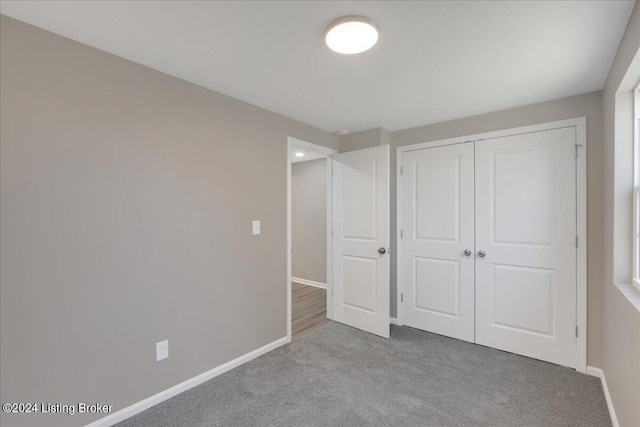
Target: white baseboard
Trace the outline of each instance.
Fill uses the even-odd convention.
[[[587,366],[586,373],[592,376],[599,377],[601,380],[603,390],[608,408],[611,420],[613,427],[619,427],[619,425],[613,404],[611,398],[607,384],[604,372],[602,369],[589,366]]]
[[[318,288],[327,289],[327,284],[299,278],[295,277],[292,277],[290,281],[298,283],[305,285],[316,287]]]
[[[399,325],[397,318],[391,317],[390,318],[390,324],[395,325]]]
[[[89,424],[85,427],[106,427],[111,426],[135,415],[174,396],[222,374],[254,359],[287,343],[287,337],[284,337],[251,352],[243,355],[211,370],[183,382],[150,397]]]

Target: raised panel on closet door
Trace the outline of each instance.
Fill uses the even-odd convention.
[[[403,156],[402,195],[402,265],[403,313],[405,325],[473,342],[474,338],[474,273],[473,256],[465,256],[465,250],[474,251],[474,148],[472,142],[455,145],[405,152]]]
[[[575,127],[558,129],[484,140],[476,143],[476,340],[480,344],[575,368],[576,342],[575,336],[576,314],[576,220]]]

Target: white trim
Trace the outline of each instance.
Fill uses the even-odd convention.
[[[602,369],[589,366],[587,366],[586,370],[586,374],[600,378],[601,380],[603,391],[609,412],[609,413],[613,427],[619,427],[619,425],[611,397],[609,391],[606,380],[604,372]]]
[[[390,324],[395,325],[399,325],[398,320],[397,318],[391,317],[390,318]]]
[[[468,142],[473,142],[482,140],[508,136],[517,135],[567,127],[573,127],[579,125],[582,120],[586,123],[586,117],[579,117],[577,118],[569,119],[527,126],[505,129],[470,135],[420,143],[397,147],[397,153],[400,154],[406,151],[411,151],[420,150],[426,148],[431,148]]]
[[[404,325],[403,320],[403,307],[401,295],[403,291],[401,286],[402,282],[402,228],[403,230],[402,220],[402,156],[403,152],[408,150],[402,150],[403,146],[396,149],[396,317],[396,324],[401,326]]]
[[[287,193],[286,198],[287,207],[286,208],[286,232],[287,238],[286,257],[287,261],[286,290],[287,294],[286,298],[287,302],[286,311],[287,321],[287,342],[291,342],[292,336],[291,324],[292,320],[291,314],[292,310],[291,290],[292,272],[291,258],[292,250],[292,211],[291,188],[291,167],[292,163],[291,152],[291,148],[294,146],[325,154],[328,158],[339,151],[330,148],[308,142],[292,137],[287,137],[287,151],[286,174],[287,178],[286,189]],[[327,188],[327,293],[327,318],[332,319],[332,307],[330,303],[330,298],[332,286],[332,280],[331,245],[332,215],[329,214],[331,205],[332,195],[332,186],[328,185]],[[327,165],[327,170],[330,170],[331,162],[329,161]],[[332,179],[328,174],[327,183]]]
[[[635,285],[631,284],[618,283],[614,283],[614,285],[622,294],[637,311],[640,312],[640,290]]]
[[[127,407],[87,425],[86,427],[104,427],[111,426],[133,416],[166,400],[211,379],[216,377],[254,359],[287,343],[287,337],[283,337],[266,345],[201,374]]]
[[[292,167],[291,148],[293,144],[293,138],[289,137],[287,144],[287,154],[286,172],[287,176],[286,191],[286,223],[286,236],[287,240],[286,253],[287,266],[286,275],[286,314],[287,342],[290,343],[292,339],[292,288],[291,283],[292,261],[292,195],[292,186],[291,182],[292,178]]]
[[[326,287],[327,291],[326,298],[326,314],[328,319],[333,320],[333,306],[332,302],[333,288],[333,233],[332,231],[333,225],[333,161],[332,157],[327,157],[326,179],[327,197],[326,205],[327,207],[326,219],[327,225],[327,239],[326,246],[327,250],[326,261],[326,278],[327,282]]]
[[[576,251],[576,323],[579,332],[576,341],[576,370],[585,373],[587,366],[587,253],[588,238],[587,227],[587,158],[586,117],[581,117],[568,121],[574,123],[576,134],[576,143],[578,151],[576,162],[576,231],[578,239],[578,247]]]
[[[318,288],[327,289],[327,284],[325,283],[318,282],[300,278],[294,277],[292,275],[291,280],[293,282]]]
[[[317,153],[323,154],[328,157],[338,153],[338,151],[327,147],[309,142],[299,139],[292,137],[288,137],[287,140],[288,144],[288,148],[295,146],[313,151]]]
[[[397,318],[398,324],[403,325],[403,316],[402,305],[400,296],[403,292],[402,283],[402,244],[401,240],[402,220],[402,178],[401,174],[403,154],[406,152],[468,142],[476,142],[486,139],[516,135],[569,127],[576,127],[576,142],[579,150],[579,154],[576,164],[576,223],[579,245],[577,249],[576,322],[579,332],[576,342],[576,370],[584,373],[586,369],[587,349],[587,251],[586,170],[586,116],[570,119],[495,131],[397,147],[396,156],[396,204],[397,234],[396,238],[397,250],[396,272],[397,294]]]
[[[632,284],[640,291],[640,264],[638,260],[640,249],[639,235],[640,231],[639,227],[640,205],[640,137],[640,80],[633,90],[633,122],[634,132],[633,151],[634,185],[633,208],[633,214],[632,218],[633,224],[633,249],[632,272]]]
[[[634,187],[640,186],[640,164],[637,163],[640,159],[640,79],[632,90],[633,100],[633,113],[634,141]]]

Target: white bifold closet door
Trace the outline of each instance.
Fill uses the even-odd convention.
[[[405,152],[402,159],[402,283],[404,324],[425,330],[570,367],[576,367],[576,322],[577,292],[575,127],[563,128]]]
[[[402,245],[403,297],[404,324],[421,329],[472,342],[474,338],[474,150],[473,142],[407,152],[403,156],[402,197],[403,227]]]
[[[476,343],[571,367],[576,367],[576,190],[575,127],[558,129],[485,140],[476,143],[476,251],[480,256],[476,256]]]

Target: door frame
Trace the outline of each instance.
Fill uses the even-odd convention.
[[[576,341],[576,371],[586,373],[587,363],[587,221],[586,200],[587,196],[586,175],[587,156],[586,143],[586,116],[569,119],[520,127],[487,132],[397,147],[396,155],[396,234],[397,266],[402,265],[402,205],[402,180],[403,154],[406,152],[449,145],[480,141],[486,139],[516,135],[569,127],[574,127],[576,132],[576,145],[578,154],[576,164],[576,218],[578,245],[576,252],[577,267],[576,276],[576,323],[578,330]],[[402,296],[403,292],[402,281],[402,269],[398,267],[396,271],[397,311],[397,323],[403,326]]]
[[[331,297],[333,288],[332,265],[332,194],[332,160],[331,156],[338,153],[339,151],[316,144],[305,141],[292,137],[287,137],[287,160],[286,164],[287,176],[287,206],[286,210],[287,234],[287,245],[286,249],[287,269],[287,282],[286,286],[287,294],[287,305],[286,309],[287,321],[287,342],[290,343],[292,339],[292,298],[291,294],[292,290],[291,282],[292,278],[292,191],[291,187],[292,173],[292,158],[291,153],[293,148],[296,147],[313,151],[317,153],[325,155],[326,163],[326,181],[327,197],[326,202],[327,210],[326,214],[327,228],[327,234],[326,238],[327,244],[327,267],[326,277],[327,283],[327,318],[332,319],[333,315],[332,299]]]

